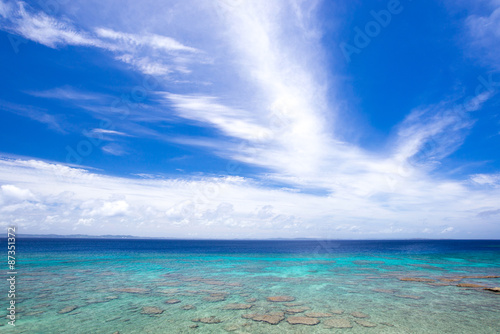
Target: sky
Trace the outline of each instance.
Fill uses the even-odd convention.
[[[36,234],[126,235],[181,238],[243,238],[400,239],[416,238],[457,239],[500,238],[500,0],[386,0],[382,1],[220,0],[173,1],[85,0],[0,1],[0,226],[17,226],[19,233]]]

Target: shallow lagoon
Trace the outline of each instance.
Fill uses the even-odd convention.
[[[500,286],[500,279],[486,276],[500,276],[500,241],[199,241],[177,240],[33,239],[18,239],[17,318],[15,330],[3,320],[0,332],[27,333],[226,333],[500,333],[500,295],[483,288]],[[269,301],[272,296],[287,296],[286,301]],[[317,324],[290,324],[297,321]],[[473,284],[478,287],[457,286]],[[337,328],[343,324],[351,328]]]

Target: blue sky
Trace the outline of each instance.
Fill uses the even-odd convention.
[[[460,1],[257,1],[235,0],[203,1],[0,1],[0,92],[0,225],[16,224],[24,233],[103,234],[203,238],[263,238],[274,237],[349,238],[500,238],[500,94],[500,0]]]

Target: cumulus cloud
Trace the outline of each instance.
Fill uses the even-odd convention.
[[[25,215],[38,209],[44,209],[47,207],[42,203],[40,203],[34,195],[29,189],[25,189],[9,184],[5,184],[0,187],[0,212],[7,214],[11,214],[15,212],[21,212]]]
[[[452,227],[448,227],[444,229],[440,232],[443,234],[444,233],[450,233],[454,231],[454,228]]]
[[[102,175],[86,170],[42,161],[2,158],[0,162],[1,201],[0,224],[5,225],[17,223],[22,231],[33,233],[61,233],[116,234],[149,235],[182,237],[219,238],[313,237],[322,238],[414,237],[429,232],[428,225],[445,226],[436,232],[453,232],[456,237],[485,237],[499,232],[495,214],[484,214],[489,210],[498,210],[499,188],[471,187],[455,182],[432,183],[433,193],[425,190],[431,184],[423,184],[419,189],[413,184],[413,189],[398,192],[396,196],[360,196],[345,194],[327,196],[267,187],[252,179],[237,177],[172,178],[168,179],[151,176],[147,178],[127,178]],[[422,227],[421,221],[429,221]]]
[[[105,201],[101,203],[96,207],[92,209],[89,213],[90,216],[100,216],[109,217],[127,214],[129,206],[127,202],[123,200],[117,201]]]
[[[3,199],[6,200],[23,201],[27,200],[34,199],[34,196],[30,190],[26,189],[22,189],[12,185],[7,184],[0,187],[2,196]]]

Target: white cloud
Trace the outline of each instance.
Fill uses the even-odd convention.
[[[496,186],[500,187],[500,174],[476,174],[472,176],[471,175],[471,180],[475,183],[481,185],[485,185]]]
[[[398,137],[399,143],[395,157],[396,161],[406,161],[412,159],[417,163],[423,163],[436,162],[446,157],[460,147],[464,140],[468,129],[472,127],[473,121],[469,120],[463,111],[458,111],[449,103],[443,103],[438,105],[413,111],[399,126]]]
[[[97,128],[91,130],[91,133],[97,135],[111,135],[120,136],[129,137],[132,136],[128,134],[123,132],[107,129]]]
[[[96,208],[92,209],[89,214],[91,216],[99,216],[110,217],[119,215],[123,215],[127,213],[129,208],[129,204],[123,200],[116,201],[106,201]]]
[[[27,105],[22,105],[11,103],[6,101],[0,100],[0,109],[22,116],[26,117],[39,122],[47,125],[51,129],[60,133],[66,133],[61,121],[59,115],[54,115],[47,112],[47,110],[38,107]]]
[[[334,195],[310,194],[267,187],[254,180],[238,177],[224,177],[189,179],[175,178],[165,179],[152,176],[146,179],[126,178],[101,175],[81,169],[38,161],[0,158],[1,197],[4,209],[0,211],[0,222],[19,220],[19,228],[26,233],[59,233],[118,234],[147,235],[183,237],[243,238],[282,237],[353,238],[383,237],[401,238],[418,236],[430,224],[447,231],[451,225],[456,237],[487,237],[499,232],[495,214],[480,214],[498,208],[499,188],[473,186],[472,188],[457,182],[428,183],[425,179],[415,183],[406,182],[393,196],[359,196],[345,191]],[[424,227],[422,221],[428,221]]]
[[[26,38],[47,46],[53,48],[62,45],[101,46],[100,42],[94,39],[86,33],[78,30],[71,23],[54,19],[42,12],[32,13],[30,7],[24,2],[16,2],[16,8],[10,5],[2,4],[2,16],[12,24],[6,28],[9,31],[21,35]]]
[[[313,3],[293,2],[296,6],[288,7],[281,1],[268,2],[255,1],[241,3],[230,11],[226,17],[229,28],[229,41],[238,56],[236,63],[242,76],[248,79],[258,92],[259,97],[252,100],[254,108],[251,112],[272,132],[271,136],[266,133],[265,137],[271,137],[265,144],[265,149],[258,147],[250,147],[248,152],[242,152],[235,156],[243,161],[275,168],[294,176],[315,173],[327,153],[331,151],[328,147],[334,144],[330,135],[326,133],[326,128],[332,128],[326,121],[327,106],[325,96],[325,83],[319,68],[319,39],[314,37],[309,27],[304,27],[304,23],[301,19],[303,13],[312,10]],[[329,108],[328,113],[335,114],[335,108]]]
[[[172,38],[151,33],[137,34],[132,34],[101,27],[95,28],[93,32],[77,27],[75,23],[65,18],[58,18],[50,16],[41,11],[37,12],[26,3],[22,1],[18,1],[14,4],[2,2],[0,6],[0,14],[3,18],[0,22],[0,29],[19,35],[25,38],[52,48],[57,48],[69,45],[99,48],[113,53],[116,59],[130,65],[145,74],[162,76],[173,72],[184,73],[190,73],[185,64],[192,62],[206,62],[198,49],[184,45]],[[47,97],[54,97],[63,98],[65,97],[51,94],[56,92],[46,92]],[[38,96],[44,96],[42,91]],[[192,57],[196,53],[196,57]]]
[[[103,146],[102,149],[105,153],[113,155],[118,156],[126,155],[128,153],[125,149],[125,148],[118,144],[114,143],[110,143]]]
[[[95,219],[93,218],[80,218],[76,224],[76,226],[81,225],[88,226],[92,226],[95,221]]]
[[[466,19],[466,23],[470,38],[470,45],[476,50],[475,54],[480,55],[480,60],[487,62],[489,65],[493,65],[497,71],[500,69],[500,63],[498,59],[498,54],[500,50],[500,2],[494,0],[489,2],[489,4],[483,7],[489,11],[489,14],[484,14],[480,15],[476,14],[472,14]]]
[[[22,189],[17,187],[13,185],[10,185],[6,184],[8,185],[3,185],[0,187],[3,199],[11,199],[19,201],[23,201],[27,200],[34,199],[34,196],[30,190],[26,189]]]
[[[30,212],[35,209],[40,208],[44,208],[43,204],[39,203],[34,195],[29,189],[24,189],[14,185],[6,184],[0,187],[0,212],[7,213],[9,214],[15,212],[22,212],[25,214]]]
[[[214,96],[187,94],[165,94],[165,98],[173,105],[178,115],[218,129],[225,135],[238,139],[240,144],[213,145],[217,153],[234,160],[267,168],[271,171],[266,177],[301,188],[319,188],[330,193],[370,196],[385,191],[394,192],[394,187],[406,185],[423,178],[432,183],[425,171],[456,150],[463,142],[468,130],[473,124],[462,112],[456,112],[449,101],[412,112],[399,127],[398,135],[394,140],[394,151],[376,155],[342,141],[334,131],[336,114],[342,112],[334,105],[327,103],[325,78],[320,74],[326,72],[321,67],[321,50],[317,30],[308,20],[314,13],[314,4],[293,2],[294,6],[288,7],[281,1],[270,2],[254,1],[238,3],[225,12],[223,17],[229,29],[225,37],[237,56],[227,63],[239,72],[245,84],[253,87],[256,93],[247,97],[248,108],[229,107]],[[199,144],[208,147],[212,139],[194,141],[186,139],[183,143]],[[483,103],[488,96],[477,96],[477,104]]]
[[[497,7],[493,9],[489,15],[482,16],[474,15],[469,16],[467,20],[470,28],[475,37],[479,38],[483,38],[490,39],[489,41],[500,38],[500,8]],[[485,42],[483,39],[481,42]]]
[[[127,45],[135,46],[147,46],[152,48],[166,51],[170,53],[172,52],[181,51],[193,53],[198,53],[199,50],[184,45],[169,37],[153,34],[140,35],[136,34],[131,34],[120,32],[105,28],[97,28],[96,31],[97,35],[102,38],[115,40]],[[123,47],[123,49],[128,49],[127,47]]]
[[[85,92],[77,90],[69,86],[65,86],[43,91],[29,91],[28,94],[38,97],[56,99],[66,100],[85,101],[94,101],[103,102],[108,98],[105,95]]]
[[[167,93],[163,95],[181,117],[218,129],[222,134],[241,140],[240,145],[229,144],[203,138],[168,138],[167,140],[213,148],[224,157],[267,168],[271,171],[268,177],[297,186],[324,188],[331,192],[342,190],[368,194],[376,192],[387,183],[385,174],[397,174],[413,158],[425,149],[430,158],[426,165],[435,163],[458,148],[463,141],[464,131],[472,124],[441,105],[431,107],[427,110],[414,112],[400,127],[397,151],[393,156],[377,157],[341,140],[334,131],[336,125],[332,121],[340,110],[326,100],[326,80],[323,74],[319,31],[310,22],[315,10],[316,3],[292,2],[293,6],[285,6],[284,1],[266,2],[239,2],[224,13],[223,22],[227,31],[218,42],[231,48],[231,58],[223,61],[225,67],[240,73],[241,86],[252,86],[253,95],[234,101],[235,107],[228,107],[216,95]],[[101,47],[113,52],[117,58],[132,65],[144,73],[162,75],[175,70],[179,58],[202,53],[171,38],[151,33],[133,34],[100,27],[95,29],[95,39]],[[86,94],[65,87],[62,92],[58,89],[37,94],[44,97],[88,98]],[[108,144],[102,149],[109,154],[124,154],[123,150]],[[161,120],[165,118],[159,111],[142,116],[151,120]],[[117,113],[98,106],[86,106],[99,113]],[[150,129],[148,135],[161,136]],[[162,57],[157,56],[156,51],[162,51]],[[129,115],[131,121],[139,115]],[[367,190],[366,184],[370,184],[373,189]],[[433,146],[430,151],[427,146],[430,142]],[[394,178],[389,176],[391,185]]]
[[[439,233],[449,233],[454,231],[454,228],[452,227],[448,227],[444,229]]]
[[[169,66],[157,61],[153,60],[149,57],[140,57],[134,56],[130,54],[124,54],[115,58],[122,61],[125,63],[132,65],[140,71],[145,74],[150,75],[165,75],[169,73],[173,72],[173,69]]]
[[[259,141],[271,135],[271,131],[263,126],[259,126],[250,113],[243,110],[233,109],[218,103],[214,97],[202,96],[193,96],[173,94],[166,94],[166,96],[174,106],[180,116],[184,118],[210,124],[220,130],[225,134],[234,137],[242,139]]]

